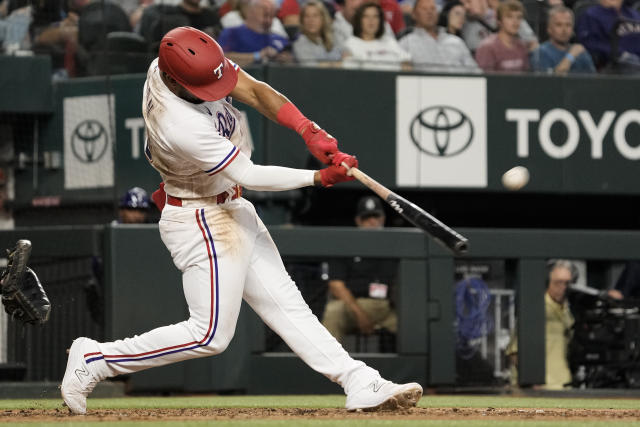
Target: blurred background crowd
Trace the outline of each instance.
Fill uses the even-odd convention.
[[[144,71],[152,58],[156,56],[159,41],[169,29],[187,25],[203,30],[218,40],[228,56],[242,66],[272,62],[338,67],[468,73],[484,72],[601,73],[637,73],[640,69],[640,0],[630,0],[280,0],[136,0],[102,1],[80,0],[1,0],[0,5],[0,40],[2,53],[13,55],[49,54],[53,59],[56,78]]]

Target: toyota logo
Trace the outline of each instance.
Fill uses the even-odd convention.
[[[108,139],[106,131],[100,122],[93,120],[85,120],[78,125],[73,131],[71,139],[72,152],[76,158],[83,162],[88,163],[96,162],[101,159],[107,149],[108,143]]]
[[[449,106],[438,105],[426,108],[417,114],[412,120],[410,126],[410,138],[420,151],[429,155],[439,157],[450,157],[459,154],[468,148],[473,140],[474,130],[471,120],[459,109]]]

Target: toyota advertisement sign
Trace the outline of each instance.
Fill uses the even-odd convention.
[[[398,186],[419,187],[470,187],[483,188],[487,186],[486,90],[486,79],[481,77],[444,77],[398,76],[396,82],[396,180]]]
[[[525,166],[531,171],[531,180],[522,191],[528,192],[613,193],[638,193],[638,189],[630,185],[637,177],[640,154],[640,111],[632,88],[635,82],[628,80],[601,80],[574,78],[561,79],[530,76],[441,77],[435,76],[401,76],[396,76],[396,183],[397,187],[472,188],[505,191],[500,180],[503,173],[517,165]]]

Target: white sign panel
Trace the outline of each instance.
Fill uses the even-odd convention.
[[[64,155],[65,189],[84,189],[114,186],[113,139],[110,123],[115,121],[114,107],[115,99],[113,95],[96,95],[94,96],[66,97],[63,102],[64,124]]]
[[[396,185],[403,187],[468,187],[481,188],[487,186],[486,96],[486,79],[481,77],[454,77],[398,76],[396,83]]]

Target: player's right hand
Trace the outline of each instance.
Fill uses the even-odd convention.
[[[302,138],[303,138],[310,153],[316,158],[323,163],[329,165],[331,164],[333,155],[338,152],[337,140],[322,129],[314,122],[310,121],[301,133]]]

